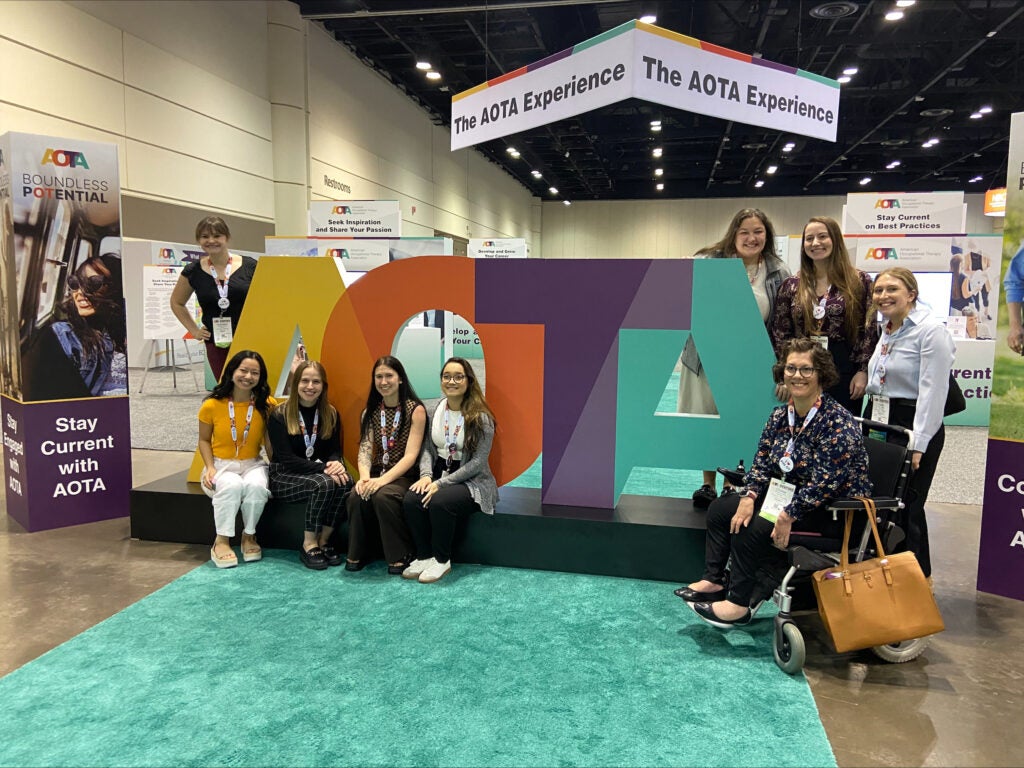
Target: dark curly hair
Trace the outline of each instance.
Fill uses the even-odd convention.
[[[795,353],[800,354],[811,353],[812,363],[818,374],[818,381],[822,390],[827,390],[839,382],[839,375],[831,356],[818,342],[808,338],[795,338],[785,342],[780,349],[779,359],[773,366],[773,378],[776,383],[783,383],[784,370],[789,355]]]
[[[226,399],[231,397],[234,389],[233,375],[245,359],[253,359],[258,363],[260,370],[260,379],[252,391],[255,408],[266,421],[269,414],[269,404],[270,390],[268,382],[268,370],[264,360],[260,354],[252,350],[242,350],[234,355],[225,366],[220,380],[207,397],[215,399]]]
[[[126,349],[126,327],[121,265],[121,259],[117,254],[105,253],[88,259],[79,266],[68,280],[67,292],[60,306],[67,320],[82,345],[84,354],[89,357],[103,354],[103,334],[110,336],[115,351],[124,353]],[[75,293],[80,293],[93,307],[93,313],[84,317],[80,314],[75,298]],[[97,274],[87,275],[88,269]]]

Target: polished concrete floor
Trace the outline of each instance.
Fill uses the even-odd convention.
[[[807,675],[839,766],[1024,766],[1024,739],[1016,729],[1024,719],[1024,603],[975,592],[980,507],[937,503],[929,506],[935,574],[935,591],[948,627],[917,660],[898,665],[885,663],[868,652],[834,655],[826,647],[822,628],[813,614],[802,618],[808,645]],[[207,547],[132,541],[126,518],[31,534],[1,511],[0,526],[0,675],[10,672],[156,590],[208,559]],[[134,450],[133,473],[136,486],[188,467],[192,453]]]

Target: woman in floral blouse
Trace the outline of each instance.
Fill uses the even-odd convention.
[[[813,216],[804,229],[800,271],[781,284],[768,328],[777,354],[781,354],[782,344],[792,338],[812,338],[830,353],[840,378],[826,390],[838,403],[856,415],[861,415],[867,378],[867,363],[878,340],[877,324],[872,323],[866,328],[865,320],[871,305],[871,276],[852,266],[839,225],[833,218]],[[786,393],[780,390],[780,400]]]
[[[849,412],[823,391],[837,382],[838,375],[831,357],[815,340],[795,339],[784,345],[782,359],[773,368],[776,383],[784,383],[790,395],[788,403],[774,408],[765,426],[752,465],[744,479],[745,493],[721,497],[711,504],[707,519],[705,572],[700,580],[676,591],[704,621],[722,629],[748,623],[752,617],[751,604],[761,568],[783,558],[791,530],[817,532],[830,537],[839,535],[844,522],[824,513],[827,502],[836,497],[866,495],[871,488],[867,473],[867,457],[861,430]],[[727,578],[726,564],[732,558]]]

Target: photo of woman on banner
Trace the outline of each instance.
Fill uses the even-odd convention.
[[[176,318],[193,337],[204,342],[209,366],[215,377],[219,378],[226,362],[228,353],[256,266],[256,261],[250,257],[229,253],[230,231],[225,221],[219,216],[209,216],[199,222],[195,231],[195,239],[206,254],[203,258],[184,267],[170,298],[170,307]],[[197,325],[187,304],[194,293],[201,308],[202,322]]]
[[[30,401],[79,398],[127,394],[127,373],[125,311],[120,257],[112,252],[86,259],[66,280],[64,297],[58,306],[63,318],[34,334],[24,354],[24,398]]]

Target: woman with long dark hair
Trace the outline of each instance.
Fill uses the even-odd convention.
[[[404,579],[417,579],[422,583],[435,582],[451,571],[451,551],[457,521],[477,511],[492,515],[498,498],[496,481],[489,468],[488,459],[495,432],[495,420],[470,363],[462,357],[451,357],[441,371],[442,392],[446,396],[437,404],[419,461],[420,479],[412,485],[403,502],[404,512],[416,545],[416,557],[402,573]]]
[[[110,253],[88,258],[67,279],[67,294],[60,304],[65,319],[54,323],[34,340],[25,354],[26,385],[23,393],[27,400],[65,399],[127,394],[127,372],[125,315],[120,256]]]
[[[372,368],[372,378],[365,409],[361,417],[358,462],[359,478],[346,503],[349,519],[349,543],[346,570],[357,571],[365,567],[371,552],[371,539],[380,538],[390,574],[400,575],[413,558],[413,541],[402,512],[403,498],[418,475],[417,466],[426,424],[426,411],[409,382],[404,368],[398,358],[388,355],[377,359]]]
[[[261,560],[262,551],[256,540],[256,527],[269,496],[266,464],[260,457],[260,449],[266,442],[265,424],[271,409],[276,403],[270,396],[266,364],[260,354],[251,350],[242,350],[227,362],[220,380],[200,406],[198,449],[204,463],[201,485],[204,492],[212,498],[216,538],[211,550],[211,559],[218,568],[233,568],[238,562],[229,542],[236,532],[236,515],[241,510],[243,525],[241,548],[243,559],[248,562]]]
[[[318,570],[339,565],[345,560],[336,550],[330,540],[352,482],[342,461],[342,427],[337,411],[328,399],[328,383],[326,371],[320,361],[299,362],[292,376],[289,398],[274,410],[268,422],[268,433],[273,452],[273,460],[270,466],[270,488],[274,498],[291,502],[303,502],[306,506],[304,540],[299,553],[301,562],[308,568]]]
[[[868,273],[853,268],[838,221],[828,217],[815,216],[805,225],[799,272],[782,283],[778,293],[770,325],[770,332],[777,354],[781,354],[784,343],[792,338],[811,338],[823,346],[832,357],[840,380],[826,391],[840,404],[859,417],[863,407],[863,397],[867,381],[867,365],[878,338],[877,324],[864,327],[871,304],[871,279]]]
[[[766,324],[771,316],[779,288],[790,273],[783,260],[775,253],[775,230],[764,212],[755,208],[743,208],[734,215],[722,239],[700,250],[694,258],[737,258],[741,259],[762,319]],[[692,336],[687,339],[681,357],[680,382],[676,410],[681,413],[706,414],[717,414],[717,409]],[[695,508],[706,509],[717,496],[715,470],[703,470],[703,486],[693,493],[692,498]]]

